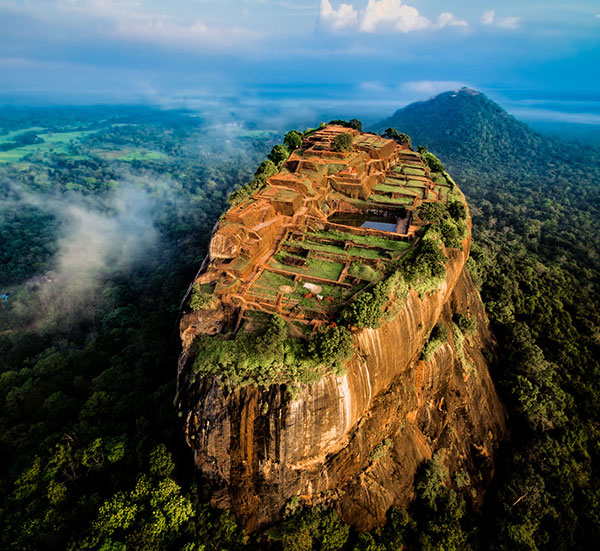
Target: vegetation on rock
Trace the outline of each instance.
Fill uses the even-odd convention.
[[[431,332],[428,340],[424,346],[422,352],[422,359],[425,361],[429,361],[433,355],[443,344],[447,342],[448,336],[448,332],[446,328],[443,324],[436,324]]]
[[[392,128],[387,128],[383,134],[386,138],[393,139],[399,144],[408,146],[408,148],[412,148],[412,141],[409,135],[403,133],[399,133],[396,129]]]
[[[211,375],[217,377],[225,384],[240,386],[251,384],[267,387],[272,384],[295,383],[310,383],[318,380],[328,373],[339,374],[344,361],[350,357],[354,350],[352,336],[344,327],[331,327],[316,334],[311,341],[289,337],[286,321],[277,316],[271,316],[263,333],[257,336],[240,330],[232,339],[208,336],[199,336],[194,343],[195,354],[194,371],[200,377]]]
[[[350,151],[352,147],[352,143],[353,139],[351,134],[348,133],[344,134],[340,134],[336,136],[333,140],[332,145],[333,150],[339,152]]]

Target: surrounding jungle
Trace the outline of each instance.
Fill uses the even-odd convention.
[[[402,549],[445,550],[581,550],[600,540],[599,434],[600,350],[600,245],[596,223],[600,217],[600,149],[538,135],[480,94],[463,90],[407,107],[374,127],[380,133],[392,127],[436,154],[466,194],[473,218],[473,245],[468,267],[479,289],[498,342],[491,372],[509,414],[510,437],[497,458],[496,476],[481,512],[468,506],[469,479],[449,480],[443,465],[443,449],[422,466],[416,481],[417,500],[409,510],[390,509],[386,526],[358,535],[328,509],[288,507],[283,522],[248,537],[230,514],[211,509],[193,469],[192,457],[181,438],[173,404],[178,347],[177,321],[180,304],[203,259],[213,225],[226,207],[229,193],[251,181],[256,168],[283,136],[278,131],[239,124],[215,125],[194,112],[136,107],[2,109],[0,120],[0,547],[7,550],[155,550],[214,551],[239,549],[392,551]]]

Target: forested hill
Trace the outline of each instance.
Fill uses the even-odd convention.
[[[592,162],[600,165],[600,152],[590,146],[578,146],[541,135],[522,122],[510,115],[500,106],[481,93],[467,88],[445,92],[428,100],[411,104],[395,112],[392,116],[373,125],[372,130],[379,133],[390,127],[410,135],[415,145],[423,144],[454,166],[471,167],[479,170],[511,173],[531,170],[537,174],[562,162],[581,167]]]

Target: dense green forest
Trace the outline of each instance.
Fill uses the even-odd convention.
[[[492,373],[508,411],[511,436],[498,457],[496,477],[482,512],[471,511],[462,495],[449,488],[440,453],[422,467],[416,482],[418,499],[410,510],[391,509],[386,527],[357,535],[328,509],[288,510],[285,520],[263,533],[247,537],[229,514],[210,509],[194,473],[191,455],[180,438],[173,403],[178,350],[177,319],[179,304],[204,255],[210,232],[232,190],[250,181],[257,166],[280,138],[274,132],[212,127],[193,113],[133,108],[14,110],[2,114],[0,164],[0,369],[0,544],[3,549],[186,550],[273,549],[389,551],[400,549],[450,550],[469,549],[527,550],[588,549],[590,541],[600,541],[599,440],[598,427],[600,335],[599,247],[595,225],[600,210],[600,151],[542,138],[511,118],[483,96],[461,94],[414,106],[381,124],[409,134],[414,145],[427,145],[443,162],[467,196],[472,211],[474,242],[469,266],[486,305],[499,346]]]

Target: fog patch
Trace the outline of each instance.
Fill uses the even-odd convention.
[[[88,199],[76,194],[47,197],[28,193],[21,194],[21,202],[31,204],[61,219],[61,234],[58,240],[52,270],[29,279],[11,298],[12,312],[20,326],[32,329],[41,329],[57,324],[69,326],[76,322],[92,319],[100,302],[106,307],[106,297],[101,297],[107,281],[120,273],[126,275],[149,257],[159,242],[160,235],[156,227],[154,214],[156,205],[149,192],[126,182],[99,202],[97,197]]]

